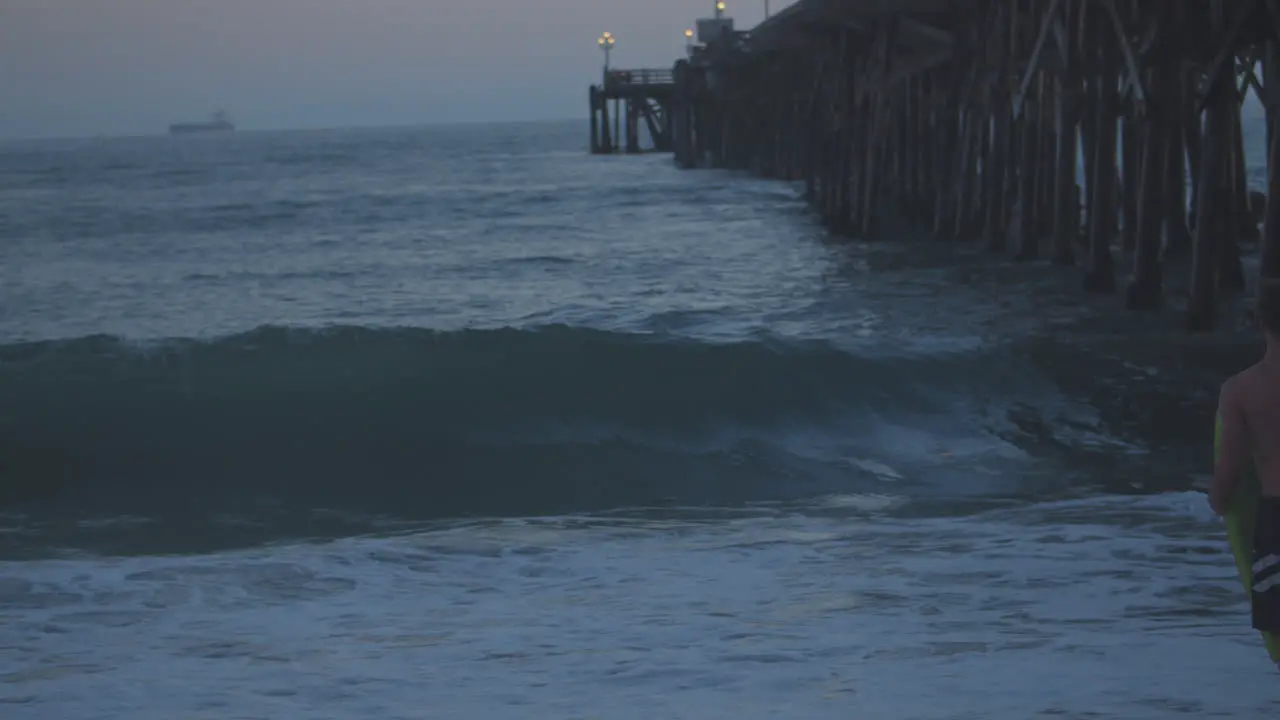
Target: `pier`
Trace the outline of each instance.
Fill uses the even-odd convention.
[[[1167,295],[1165,271],[1172,260],[1190,266],[1185,323],[1192,332],[1214,330],[1220,298],[1246,290],[1241,248],[1258,242],[1262,277],[1280,277],[1280,204],[1266,202],[1280,158],[1275,141],[1280,85],[1269,91],[1265,80],[1280,77],[1280,0],[800,0],[748,31],[735,30],[718,2],[714,18],[698,21],[698,41],[659,84],[605,82],[592,90],[592,150],[612,153],[617,131],[608,136],[608,99],[653,98],[627,110],[627,150],[633,150],[633,120],[655,107],[656,149],[671,151],[680,168],[729,168],[800,183],[827,228],[835,235],[872,240],[909,221],[938,242],[969,242],[1023,261],[1079,268],[1084,292],[1120,294],[1129,310],[1161,308]],[[1240,106],[1250,92],[1266,107],[1267,193],[1249,192]]]
[[[606,68],[601,85],[590,87],[591,123],[591,151],[596,154],[609,154],[622,150],[629,154],[650,151],[669,152],[671,148],[670,108],[675,94],[675,85],[671,69],[610,70]],[[642,147],[639,124],[643,118],[650,142],[649,147]],[[619,127],[625,113],[625,127]],[[610,101],[614,106],[610,112]]]

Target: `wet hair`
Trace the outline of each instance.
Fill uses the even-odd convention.
[[[1259,285],[1258,300],[1258,316],[1264,329],[1272,335],[1280,338],[1280,277],[1263,277]]]

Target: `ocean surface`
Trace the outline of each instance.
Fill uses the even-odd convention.
[[[977,249],[911,239],[852,242],[827,238],[794,185],[716,171],[678,172],[667,156],[589,157],[584,123],[564,123],[0,143],[0,716],[8,720],[328,718],[1069,718],[1273,717],[1280,711],[1280,683],[1253,630],[1221,527],[1195,486],[1206,481],[1217,383],[1258,356],[1249,332],[1188,337],[1176,309],[1141,316],[1119,312],[1120,298],[1083,296],[1078,271],[989,257]]]

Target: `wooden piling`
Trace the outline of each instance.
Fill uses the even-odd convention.
[[[1179,258],[1189,254],[1192,246],[1188,217],[1188,201],[1186,125],[1189,88],[1187,74],[1180,69],[1174,58],[1169,58],[1166,71],[1171,85],[1167,90],[1167,100],[1165,106],[1168,133],[1165,208],[1166,217],[1164,258]],[[1183,9],[1176,3],[1170,3],[1166,10],[1169,23],[1163,41],[1170,44],[1180,41],[1186,29],[1182,23]]]
[[[1245,285],[1238,240],[1251,232],[1252,221],[1248,200],[1248,191],[1244,163],[1244,156],[1240,109],[1241,98],[1235,85],[1234,76],[1224,86],[1231,100],[1227,108],[1227,121],[1229,128],[1225,150],[1227,154],[1225,188],[1229,194],[1228,207],[1224,210],[1223,232],[1219,239],[1218,289],[1223,293],[1235,293],[1244,289]]]
[[[590,129],[590,153],[597,154],[603,152],[600,143],[598,119],[599,106],[598,89],[592,85],[589,89]]]
[[[1122,113],[1121,126],[1120,159],[1121,187],[1121,255],[1132,258],[1136,250],[1138,234],[1140,194],[1139,179],[1141,170],[1142,142],[1141,133],[1150,129],[1141,127],[1139,116],[1130,103]]]
[[[1126,305],[1130,310],[1158,308],[1161,302],[1163,279],[1161,264],[1161,234],[1166,216],[1161,207],[1162,201],[1168,197],[1169,172],[1165,169],[1170,160],[1170,118],[1178,115],[1180,97],[1173,86],[1176,81],[1176,67],[1170,67],[1166,46],[1160,46],[1167,53],[1154,63],[1147,76],[1147,95],[1140,121],[1134,128],[1135,135],[1142,134],[1137,198],[1135,202],[1135,233],[1133,253],[1134,276],[1126,292]]]
[[[605,153],[610,153],[614,152],[614,148],[612,139],[614,136],[611,129],[608,98],[601,93],[600,102],[600,135],[601,139],[600,148],[600,152]]]
[[[1267,155],[1267,200],[1263,228],[1260,264],[1262,279],[1280,279],[1280,132],[1276,132],[1277,123],[1280,123],[1280,110],[1277,105],[1280,101],[1280,37],[1272,36],[1264,45],[1263,60],[1264,91],[1267,95],[1266,110],[1266,121],[1269,132]]]
[[[1115,40],[1110,34],[1104,14],[1096,10],[1088,15],[1092,22],[1092,31],[1099,36],[1095,57],[1096,63],[1093,86],[1095,140],[1093,174],[1089,181],[1091,215],[1088,266],[1083,285],[1085,290],[1095,292],[1112,292],[1115,288],[1114,265],[1112,246],[1116,225],[1116,178],[1117,118],[1119,110],[1118,86],[1120,65]]]
[[[1230,140],[1230,124],[1235,97],[1224,82],[1210,83],[1205,100],[1204,120],[1200,148],[1191,285],[1187,311],[1187,327],[1193,331],[1209,331],[1216,325],[1218,264],[1220,259],[1219,240],[1230,224],[1224,216],[1230,211],[1230,191],[1223,186],[1227,179],[1227,144]],[[1226,30],[1225,10],[1220,2],[1214,2],[1211,17],[1213,35],[1220,37]]]

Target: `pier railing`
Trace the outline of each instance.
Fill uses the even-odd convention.
[[[669,85],[674,83],[673,73],[671,69],[636,69],[632,70],[610,70],[605,72],[604,85],[606,90],[613,90],[622,88],[638,86]]]

